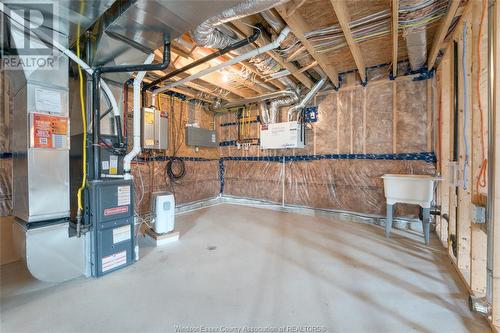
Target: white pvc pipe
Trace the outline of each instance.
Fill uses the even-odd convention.
[[[170,83],[153,91],[153,95],[163,92],[167,90],[191,81],[204,76],[211,73],[222,69],[226,67],[246,60],[258,55],[272,50],[279,47],[280,43],[285,39],[290,32],[290,27],[285,27],[281,32],[279,36],[272,42],[266,45],[236,57],[226,62],[220,64],[216,66],[208,68],[197,73],[175,82]]]
[[[12,20],[10,21],[20,26],[16,26],[18,29],[25,28],[29,30],[31,34],[35,35],[39,39],[52,45],[75,62],[84,70],[90,75],[94,74],[93,73],[93,69],[86,63],[74,53],[66,47],[61,44],[55,39],[47,35],[40,31],[35,32],[29,29],[29,25],[25,24],[28,23],[19,15],[12,11],[0,1],[0,12],[3,12],[7,16]],[[115,116],[120,116],[120,112],[115,98],[109,87],[104,80],[101,79],[101,85],[102,89],[109,99]]]
[[[141,151],[141,88],[141,84],[146,74],[146,71],[142,71],[137,73],[133,83],[133,147],[131,151],[124,157],[124,167],[125,175],[124,179],[131,179],[132,177],[130,173],[131,167],[131,162]],[[144,64],[151,64],[154,59],[154,53],[151,53],[145,61]]]
[[[115,99],[113,94],[106,82],[102,79],[100,80],[101,84],[101,88],[108,97],[110,97],[109,99],[112,107],[114,116],[121,116],[120,111],[118,107],[116,99]],[[126,121],[126,119],[123,119],[123,121]]]

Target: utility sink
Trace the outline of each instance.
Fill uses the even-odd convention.
[[[443,179],[439,176],[427,175],[395,174],[386,174],[382,176],[384,183],[384,191],[386,199],[387,208],[386,237],[389,237],[392,226],[393,214],[393,207],[395,203],[399,203],[416,204],[421,206],[423,210],[423,227],[425,242],[426,246],[429,244],[430,230],[430,209],[434,194],[435,182]]]

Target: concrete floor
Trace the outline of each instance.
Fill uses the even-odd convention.
[[[467,294],[437,240],[433,239],[430,247],[423,246],[421,236],[395,230],[391,239],[385,239],[383,229],[377,226],[336,220],[327,216],[308,216],[242,206],[220,205],[177,216],[177,228],[181,233],[181,241],[158,248],[141,248],[143,258],[132,266],[99,279],[80,279],[57,285],[34,281],[19,263],[3,266],[1,272],[1,332],[176,332],[177,325],[199,331],[202,327],[227,328],[265,328],[260,332],[270,332],[281,326],[317,326],[321,332],[490,332],[485,320],[471,314],[466,306]]]

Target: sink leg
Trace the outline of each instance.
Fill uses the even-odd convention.
[[[385,235],[388,239],[390,237],[391,227],[392,229],[393,217],[393,206],[392,204],[388,204],[386,205],[387,213],[386,218]]]
[[[431,223],[430,216],[430,208],[423,208],[423,217],[422,221],[423,227],[424,236],[425,244],[428,245],[429,245],[430,237],[430,221]]]

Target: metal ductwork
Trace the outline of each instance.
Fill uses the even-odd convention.
[[[427,59],[427,33],[425,27],[420,27],[413,29],[409,29],[406,34],[406,44],[410,65],[412,71],[416,71],[423,67]]]
[[[303,109],[311,100],[318,92],[327,81],[328,80],[326,76],[323,76],[311,89],[298,104],[290,108],[288,112],[288,117],[289,121],[290,121],[294,114],[297,113]]]
[[[399,19],[402,19],[410,25],[404,32],[403,35],[406,41],[406,45],[407,49],[410,66],[412,71],[417,71],[424,67],[427,60],[427,24],[410,24],[412,22],[416,22],[424,17],[441,14],[443,11],[443,0],[405,0],[401,2]]]
[[[171,1],[155,0],[137,0],[135,1],[125,1],[108,16],[102,18],[102,23],[99,27],[96,51],[91,65],[110,66],[143,63],[148,55],[163,45],[164,36],[168,36],[170,41],[193,29],[207,18],[224,11],[238,3],[238,0],[216,1],[192,0],[188,1],[176,0]],[[103,76],[123,84],[129,78],[129,74],[112,73]]]
[[[212,17],[206,20],[193,30],[192,36],[196,43],[201,46],[215,48],[224,48],[236,41],[235,38],[224,33],[220,30],[218,28],[221,24],[261,12],[282,4],[288,2],[288,0],[283,0],[279,1],[273,0],[246,0],[233,7],[223,11],[219,14]],[[208,3],[212,6],[217,3],[212,1]],[[199,8],[195,10],[201,12]]]

